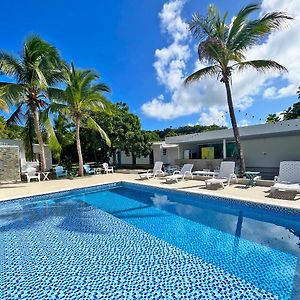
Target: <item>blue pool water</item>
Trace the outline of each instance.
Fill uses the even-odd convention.
[[[300,299],[300,214],[295,211],[286,211],[254,206],[212,197],[169,191],[132,184],[118,184],[6,202],[0,204],[0,266],[1,290],[0,299]]]

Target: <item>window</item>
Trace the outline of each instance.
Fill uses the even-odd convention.
[[[166,149],[163,149],[163,155],[166,156],[167,155],[166,151],[167,153]]]

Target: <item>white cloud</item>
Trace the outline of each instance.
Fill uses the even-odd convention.
[[[194,40],[191,44],[186,24],[180,16],[186,0],[172,0],[165,4],[159,16],[161,23],[162,31],[167,33],[172,39],[168,47],[156,50],[155,55],[156,60],[154,64],[157,75],[158,82],[165,87],[168,97],[156,97],[142,105],[142,110],[145,115],[158,119],[171,119],[196,113],[200,114],[199,122],[202,124],[212,122],[217,123],[219,112],[227,110],[226,96],[224,85],[214,78],[207,78],[186,87],[182,84],[186,75],[191,73],[187,68],[187,64],[194,49]],[[263,44],[252,47],[245,54],[248,59],[272,59],[283,65],[290,71],[286,74],[282,75],[275,72],[260,74],[253,70],[249,70],[233,74],[232,79],[233,84],[232,91],[235,107],[244,111],[252,105],[256,97],[273,100],[285,97],[294,96],[300,81],[300,30],[300,0],[294,0],[287,1],[277,0],[262,0],[262,13],[273,11],[283,11],[295,17],[294,21],[282,30],[272,33]],[[195,65],[195,70],[204,67],[197,61]],[[280,83],[280,88],[273,82]],[[220,126],[225,124],[220,121]]]
[[[202,112],[199,119],[199,124],[202,125],[213,125],[213,124],[221,126],[228,126],[227,121],[226,123],[225,111],[219,110],[215,107],[210,107],[212,108],[209,108],[208,112]]]
[[[250,125],[250,122],[248,120],[244,119],[243,119],[239,122],[238,126],[241,127],[245,127]]]

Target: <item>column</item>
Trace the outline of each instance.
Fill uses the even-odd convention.
[[[226,147],[226,139],[223,139],[223,159],[226,159],[227,158]]]

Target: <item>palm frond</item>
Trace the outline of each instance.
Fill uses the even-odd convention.
[[[104,139],[108,147],[111,147],[111,142],[109,138],[105,132],[96,122],[93,118],[89,117],[87,120],[87,124],[88,128],[89,128],[98,132],[102,138],[103,139]]]
[[[238,51],[245,50],[254,45],[258,43],[268,34],[272,32],[281,28],[283,24],[288,21],[293,19],[293,18],[281,12],[272,12],[274,13],[269,13],[265,15],[260,19],[249,21],[243,26],[237,34],[233,37],[229,46],[231,50]]]
[[[9,107],[4,99],[1,98],[1,94],[0,96],[0,110],[2,110],[6,112],[10,111],[9,110]]]
[[[262,72],[266,72],[272,70],[276,70],[280,72],[288,72],[288,70],[283,66],[274,61],[270,60],[253,60],[251,61],[246,61],[236,64],[232,66],[233,68],[237,67],[239,71],[241,71],[249,68],[253,68],[258,71]]]
[[[13,55],[2,51],[0,51],[0,74],[3,74],[7,76],[17,77],[19,81],[20,74],[24,73],[23,72],[22,65],[19,59]]]
[[[101,83],[93,85],[91,89],[93,90],[91,91],[100,92],[106,92],[110,93],[111,91],[110,87],[104,83]]]
[[[24,118],[24,115],[22,110],[25,103],[23,102],[19,102],[17,106],[13,113],[10,116],[7,120],[7,124],[10,125],[22,125],[22,122]]]
[[[43,122],[43,125],[47,133],[49,147],[51,151],[55,154],[56,158],[59,158],[60,154],[62,149],[60,144],[57,139],[51,120],[49,116],[45,116],[44,118],[41,118]]]
[[[200,40],[200,41],[205,39],[209,36],[213,36],[214,28],[214,20],[212,16],[213,15],[207,16],[203,16],[197,13],[192,14],[192,20],[188,23],[190,31],[195,38]]]
[[[59,101],[63,99],[64,94],[64,90],[58,88],[50,87],[47,90],[47,94],[50,100]]]
[[[18,103],[22,98],[26,89],[25,85],[17,83],[14,83],[0,82],[0,92],[1,98],[2,98],[6,101],[8,105],[11,105],[15,103]]]
[[[230,27],[227,43],[227,45],[229,45],[231,41],[232,38],[241,30],[244,25],[247,18],[251,13],[256,11],[260,9],[260,5],[258,4],[251,4],[249,5],[248,5],[239,11],[237,15],[234,19]]]
[[[217,74],[220,72],[220,68],[216,65],[214,65],[212,66],[206,67],[195,72],[189,76],[185,79],[185,84],[188,84],[198,80],[202,79],[203,77],[219,75]]]

